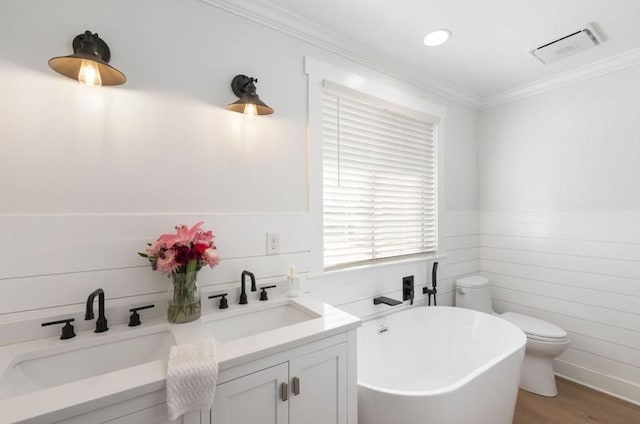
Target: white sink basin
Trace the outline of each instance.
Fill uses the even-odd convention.
[[[204,327],[207,335],[214,338],[219,342],[223,343],[227,341],[250,336],[269,331],[293,325],[320,317],[320,315],[306,309],[290,301],[282,301],[264,305],[259,305],[252,309],[241,310],[232,312],[227,315],[223,312],[220,317],[210,317],[204,321]]]
[[[0,400],[89,378],[158,360],[166,361],[171,347],[176,342],[171,332],[165,330],[159,332],[143,335],[130,336],[126,338],[118,337],[107,337],[88,346],[81,346],[72,342],[57,349],[49,349],[41,351],[30,352],[27,358],[20,360],[7,370],[5,374],[0,377]]]

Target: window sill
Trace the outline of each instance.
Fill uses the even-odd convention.
[[[307,279],[319,278],[331,275],[347,274],[351,272],[356,272],[364,270],[370,270],[384,267],[395,266],[425,261],[429,261],[445,259],[447,258],[446,254],[442,253],[436,254],[419,254],[409,258],[394,260],[383,261],[374,263],[356,265],[333,269],[319,273],[312,273],[308,274]]]

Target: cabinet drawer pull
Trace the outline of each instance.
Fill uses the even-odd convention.
[[[282,401],[287,401],[288,399],[288,385],[286,382],[282,382],[280,387],[281,397]]]
[[[300,380],[298,377],[294,377],[292,380],[292,391],[294,395],[299,395],[300,393]]]

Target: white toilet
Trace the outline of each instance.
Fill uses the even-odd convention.
[[[565,351],[569,345],[569,341],[566,331],[555,325],[545,321],[525,315],[509,312],[498,314],[493,310],[489,282],[487,278],[480,276],[472,276],[456,280],[456,306],[486,312],[500,317],[516,325],[526,334],[527,342],[520,383],[520,388],[544,396],[553,397],[558,394],[554,378],[553,359]]]

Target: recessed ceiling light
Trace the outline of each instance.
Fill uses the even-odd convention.
[[[423,41],[423,44],[428,47],[438,46],[444,43],[449,39],[451,35],[451,31],[447,29],[437,29],[427,34]]]

